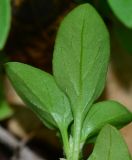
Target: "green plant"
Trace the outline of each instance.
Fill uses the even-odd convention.
[[[60,132],[63,143],[64,153],[67,160],[77,160],[83,158],[83,148],[86,143],[94,142],[101,128],[104,127],[97,138],[94,151],[89,158],[91,160],[118,160],[116,159],[125,160],[130,160],[131,158],[124,142],[122,138],[116,129],[109,125],[105,125],[108,123],[113,125],[118,128],[119,128],[132,121],[132,114],[123,106],[119,103],[114,101],[107,101],[96,103],[95,102],[100,95],[104,87],[107,71],[109,56],[109,34],[102,20],[94,8],[87,3],[76,8],[70,13],[66,17],[61,24],[58,33],[55,46],[53,60],[53,76],[47,73],[38,69],[22,63],[12,62],[6,64],[6,71],[8,76],[17,92],[26,103],[39,117],[45,125],[51,129],[55,129]],[[121,153],[116,151],[118,147],[121,149]]]

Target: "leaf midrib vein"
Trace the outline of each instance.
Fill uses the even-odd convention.
[[[84,37],[84,32],[85,18],[85,14],[86,10],[84,10],[83,19],[82,25],[81,36],[80,35],[81,39],[81,45],[80,58],[80,71],[79,75],[80,81],[79,79],[80,86],[79,87],[80,95],[81,97],[82,93],[83,87],[82,89],[83,85],[83,79],[82,78],[83,70],[82,66],[83,68],[83,55],[84,51],[83,47]]]

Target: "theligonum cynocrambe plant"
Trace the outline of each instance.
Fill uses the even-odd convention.
[[[64,155],[67,160],[78,160],[83,157],[82,154],[83,148],[85,144],[95,140],[100,130],[101,130],[96,142],[94,151],[89,158],[89,160],[118,160],[116,159],[125,160],[129,160],[131,159],[125,143],[116,129],[109,125],[105,125],[108,123],[118,128],[119,128],[132,121],[132,114],[123,106],[119,103],[112,100],[95,103],[95,102],[100,95],[104,87],[108,65],[110,48],[109,43],[109,35],[104,23],[99,15],[93,7],[88,4],[84,4],[77,7],[66,16],[60,26],[56,40],[53,58],[53,75],[28,65],[16,62],[11,62],[6,64],[6,71],[15,89],[24,101],[39,117],[46,126],[52,129],[55,129],[59,131],[62,138],[64,151]],[[118,146],[122,150],[117,153]]]

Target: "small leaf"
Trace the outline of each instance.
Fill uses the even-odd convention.
[[[132,28],[132,0],[108,0],[108,2],[110,6],[114,13],[121,22],[126,26],[130,28]]]
[[[58,87],[55,82],[53,76],[45,72],[38,69],[25,64],[15,62],[11,62],[6,64],[6,69],[8,76],[12,83],[14,87],[23,100],[31,107],[42,120],[44,123],[46,120],[46,124],[49,126],[56,127],[57,123],[57,127],[61,128],[66,127],[66,129],[72,120],[72,115],[68,98],[65,95]]]
[[[0,121],[5,119],[9,117],[13,114],[13,110],[9,107],[6,101],[1,101],[0,104]]]
[[[109,36],[106,28],[101,18],[96,11],[91,5],[87,4],[83,4],[74,9],[72,12],[67,15],[61,24],[57,37],[55,47],[53,59],[53,69],[54,75],[58,84],[62,89],[68,96],[71,102],[73,111],[74,112],[78,111],[86,113],[85,109],[88,110],[94,100],[98,98],[103,90],[106,77],[108,63],[109,53]]]
[[[97,138],[95,146],[93,151],[89,159],[87,160],[132,160],[129,153],[127,146],[125,143],[123,138],[117,129],[109,125],[108,125],[104,127],[103,128],[99,134],[99,136]]]
[[[3,48],[7,38],[10,27],[11,15],[11,9],[10,2],[11,4],[10,0],[0,0],[0,50]]]
[[[113,125],[117,127],[118,128],[120,128],[132,121],[132,113],[127,110],[124,106],[117,102],[113,101],[103,101],[105,102],[101,102],[94,104],[88,113],[85,119],[83,126],[82,132],[82,136],[81,138],[82,142],[85,142],[86,139],[90,140],[88,139],[95,137],[98,133],[102,127],[108,123]]]

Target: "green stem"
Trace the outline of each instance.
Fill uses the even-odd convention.
[[[72,160],[79,160],[80,154],[80,139],[81,133],[82,123],[82,119],[79,114],[75,116],[74,125],[73,141],[73,149],[72,156]]]
[[[64,147],[64,151],[67,158],[69,157],[69,147],[68,134],[67,129],[66,131],[65,126],[61,131],[62,138]]]

